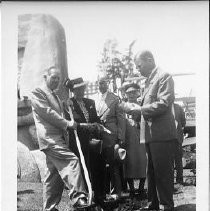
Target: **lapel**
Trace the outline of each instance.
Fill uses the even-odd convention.
[[[106,110],[109,110],[106,108],[110,108],[110,106],[112,102],[111,98],[111,94],[108,92],[105,99],[101,102],[101,106],[99,110],[99,116],[104,114]]]
[[[62,105],[60,100],[57,95],[57,100],[55,96],[53,96],[52,92],[48,87],[44,86],[43,89],[47,95],[48,100],[54,110],[56,110],[60,115],[62,112]]]
[[[152,86],[155,80],[156,80],[157,72],[157,66],[152,72],[149,77],[146,81],[145,84],[145,88],[142,98],[142,103],[146,95]]]
[[[74,112],[75,112],[81,117],[83,122],[85,121],[86,122],[85,116],[84,115],[79,105],[74,97],[72,98],[73,104],[73,108]],[[86,105],[84,101],[83,99],[83,101],[85,105],[86,108]]]
[[[91,108],[91,104],[89,104],[87,100],[84,98],[83,99],[83,100],[85,107],[89,114],[90,114]]]

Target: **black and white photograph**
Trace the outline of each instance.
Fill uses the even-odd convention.
[[[209,1],[119,1],[21,2],[11,2],[3,1],[1,7],[1,46],[2,50],[1,93],[1,210],[34,211],[162,211],[210,211],[209,200],[210,195],[209,140]]]

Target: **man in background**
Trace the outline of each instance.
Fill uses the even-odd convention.
[[[105,133],[102,134],[103,146],[102,154],[105,160],[109,165],[109,167],[112,183],[113,181],[114,189],[119,199],[122,195],[122,183],[120,173],[120,164],[117,160],[115,155],[117,150],[120,146],[125,140],[125,120],[123,112],[119,107],[120,98],[108,90],[108,80],[105,76],[99,80],[99,88],[101,95],[99,102],[96,109],[101,121],[107,129],[111,131],[111,134]]]
[[[180,105],[176,103],[174,103],[175,118],[177,122],[177,140],[175,144],[175,160],[176,178],[176,182],[182,184],[183,182],[183,170],[182,159],[183,153],[182,149],[183,137],[183,129],[185,126],[186,122],[185,115],[184,111]]]

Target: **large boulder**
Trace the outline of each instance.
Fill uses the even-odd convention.
[[[31,130],[33,130],[31,127],[35,128],[32,126],[21,126],[23,127],[18,127],[17,138],[18,142],[20,142],[24,145],[30,150],[35,150],[39,148],[38,144],[38,140],[33,137],[31,133]]]
[[[32,151],[31,152],[31,153],[34,158],[39,169],[39,171],[41,178],[42,183],[44,178],[44,177],[47,167],[46,160],[46,156],[42,151],[38,150],[34,150]]]
[[[33,156],[30,151],[25,145],[18,141],[17,144],[17,158],[18,166],[19,174],[18,172],[19,177],[21,175],[20,179],[22,180],[20,181],[33,182],[41,182],[41,179],[39,169],[37,164]]]
[[[18,100],[18,115],[17,119],[18,127],[18,134],[17,132],[18,137],[18,141],[19,141],[29,148],[29,150],[34,150],[39,148],[35,125],[34,126],[34,121],[32,112],[31,103],[29,100],[25,99],[23,100]]]
[[[20,90],[20,97],[26,96],[30,97],[30,94],[33,89],[40,86],[44,80],[43,75],[45,70],[51,66],[55,66],[59,68],[61,73],[61,83],[59,87],[57,93],[62,100],[67,99],[68,93],[63,86],[63,82],[68,75],[67,66],[66,40],[65,36],[65,32],[62,26],[53,16],[44,14],[38,14],[40,15],[32,16],[31,20],[26,44],[24,53],[22,66],[21,70],[19,86]]]

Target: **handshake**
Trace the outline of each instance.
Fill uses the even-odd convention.
[[[78,123],[74,121],[69,121],[69,126],[68,124],[67,129],[79,129],[90,132],[91,133],[96,133],[98,134],[102,132],[105,132],[110,134],[112,132],[110,131],[102,125],[98,123]]]
[[[141,115],[141,106],[136,103],[123,102],[119,104],[119,108],[124,112],[132,116],[132,117],[136,122],[140,121]]]

